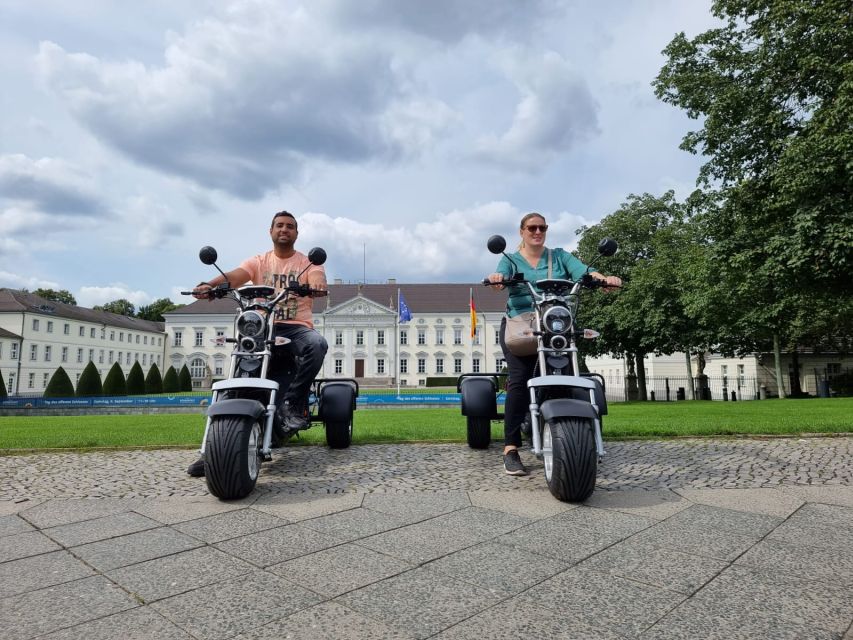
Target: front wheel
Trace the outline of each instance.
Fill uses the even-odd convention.
[[[581,502],[591,495],[595,486],[598,460],[594,433],[594,426],[591,420],[572,417],[556,419],[546,424],[543,430],[543,459],[547,484],[552,494],[561,501],[572,502]]]
[[[246,416],[224,415],[212,418],[205,446],[205,476],[208,488],[211,494],[222,500],[233,500],[245,497],[254,489],[259,473],[260,465],[261,427],[258,421]]]
[[[488,449],[491,438],[491,420],[486,417],[475,417],[467,416],[467,442],[469,447],[473,449]]]

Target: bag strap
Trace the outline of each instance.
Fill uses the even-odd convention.
[[[552,279],[552,257],[551,250],[547,248],[548,256],[548,279]]]

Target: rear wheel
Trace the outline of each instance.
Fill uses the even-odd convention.
[[[353,418],[351,414],[349,420],[330,420],[325,423],[326,435],[326,440],[329,447],[333,449],[344,449],[350,446],[352,439]]]
[[[243,498],[251,492],[255,486],[259,474],[260,464],[261,428],[259,422],[246,416],[233,416],[225,415],[212,418],[205,446],[205,476],[208,488],[211,494],[223,500],[230,500]]]
[[[475,417],[467,416],[467,442],[470,448],[475,449],[488,449],[491,439],[491,420],[486,417]]]
[[[552,494],[561,501],[578,502],[585,500],[594,490],[596,478],[598,457],[595,444],[594,427],[592,420],[571,417],[557,419],[546,424],[543,430],[543,459],[547,484]]]

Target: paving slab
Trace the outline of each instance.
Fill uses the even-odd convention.
[[[853,526],[853,437],[610,442],[595,492],[583,506],[558,502],[547,492],[540,462],[523,452],[534,473],[523,479],[504,475],[498,446],[475,451],[459,445],[371,445],[340,451],[310,445],[278,450],[250,497],[223,503],[207,494],[205,482],[183,473],[196,452],[182,450],[9,456],[0,467],[0,553],[0,629],[5,637],[92,638],[124,637],[203,638],[515,638],[519,637],[600,638],[853,638],[853,563],[850,534]]]

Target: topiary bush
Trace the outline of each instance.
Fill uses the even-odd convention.
[[[145,391],[149,394],[159,394],[163,392],[163,383],[159,369],[156,364],[151,364],[151,367],[145,379]]]
[[[173,366],[170,366],[167,370],[163,379],[163,393],[176,393],[180,391],[178,376],[177,372]]]
[[[127,390],[125,377],[121,368],[118,362],[115,362],[104,380],[103,389],[104,396],[123,396],[127,395]]]
[[[192,383],[192,379],[188,368],[185,363],[180,371],[178,378],[179,382],[179,390],[182,392],[193,391]]]
[[[94,396],[101,396],[103,393],[103,389],[100,375],[94,363],[90,361],[83,370],[77,385],[76,394],[79,397]]]
[[[5,383],[2,375],[2,371],[0,371],[0,399],[5,399],[7,396],[7,392]]]
[[[127,387],[127,395],[141,395],[145,393],[145,381],[143,372],[138,361],[136,361],[131,368],[128,375],[126,383]]]
[[[54,373],[50,379],[42,397],[51,398],[68,398],[76,396],[74,386],[65,370],[60,366]]]

